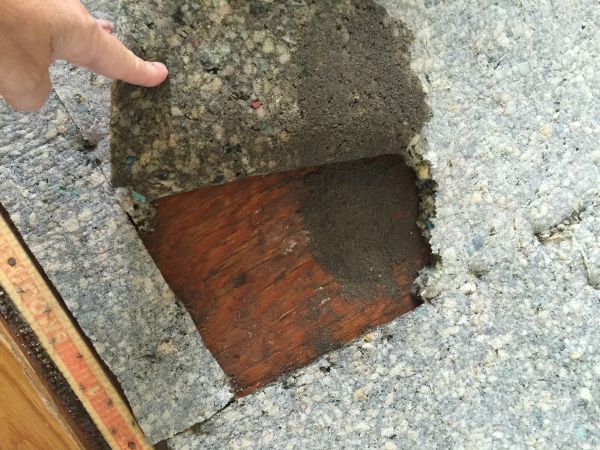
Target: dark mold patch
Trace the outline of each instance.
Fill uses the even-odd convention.
[[[292,0],[270,2],[235,0],[215,6],[196,1],[168,2],[123,0],[122,35],[135,51],[148,58],[165,60],[171,70],[170,82],[157,89],[147,89],[116,83],[113,94],[112,139],[113,182],[118,186],[128,186],[149,200],[173,193],[253,175],[393,153],[403,153],[410,139],[421,129],[427,115],[422,87],[409,67],[409,34],[405,27],[372,0],[325,0],[302,3]]]
[[[391,155],[374,159],[323,167],[305,177],[308,194],[301,199],[301,213],[310,235],[309,244],[312,253],[328,272],[332,273],[343,285],[347,295],[358,298],[368,298],[376,295],[398,297],[400,289],[395,268],[400,267],[412,267],[411,263],[424,245],[421,233],[415,222],[418,212],[418,195],[414,172],[405,165],[401,157]],[[415,265],[412,278],[420,268]]]
[[[383,8],[371,1],[354,0],[346,6],[345,14],[324,2],[308,25],[297,55],[298,64],[302,67],[298,99],[302,120],[297,128],[292,125],[291,153],[298,153],[300,165],[319,164],[334,161],[353,160],[377,155],[399,153],[405,149],[414,135],[419,132],[426,117],[423,93],[419,82],[409,69],[408,53],[409,35],[400,24],[392,22]]]

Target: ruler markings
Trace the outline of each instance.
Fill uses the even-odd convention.
[[[107,376],[60,303],[30,259],[27,253],[4,218],[0,214],[0,283],[23,317],[35,333],[40,343],[63,375],[76,395],[82,403],[108,444],[114,449],[152,449],[131,413]]]

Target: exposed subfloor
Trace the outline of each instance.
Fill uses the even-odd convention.
[[[379,325],[387,323],[418,306],[418,301],[411,293],[414,281],[427,261],[429,247],[416,224],[419,213],[419,200],[415,174],[397,154],[380,157],[249,178],[219,186],[212,186],[159,199],[151,231],[142,235],[142,239],[168,284],[190,313],[207,347],[229,377],[238,395],[247,395],[283,375],[305,366],[319,357],[354,340]]]
[[[600,11],[593,0],[535,1],[385,0],[381,2],[413,31],[412,64],[426,91],[433,116],[424,129],[421,144],[438,186],[437,211],[431,242],[442,263],[422,277],[423,294],[430,303],[262,391],[230,404],[208,421],[169,441],[172,449],[228,448],[301,449],[492,448],[592,448],[599,445],[600,356],[597,340],[600,329],[599,187],[600,89]],[[24,118],[20,129],[5,127],[5,121],[21,118],[3,109],[1,126],[13,134],[0,134],[0,160],[3,166],[18,156],[45,146],[45,159],[66,172],[84,129],[75,130],[70,117],[63,118],[63,126],[73,131],[54,137],[56,113],[67,114],[54,94],[53,103],[33,119]],[[36,236],[21,230],[48,272],[64,263],[64,258],[44,251],[42,233],[54,234],[69,224],[52,222]],[[91,86],[62,79],[56,89],[81,128],[93,114],[69,101],[77,93],[90,94]],[[12,209],[17,217],[19,208],[40,194],[34,190]],[[80,273],[72,271],[70,281],[75,288],[81,282]],[[2,171],[2,197],[4,201],[7,172]],[[100,278],[90,283],[111,281],[109,270]],[[43,179],[37,170],[30,175]],[[133,288],[121,295],[133,295]]]

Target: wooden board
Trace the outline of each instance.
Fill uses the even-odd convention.
[[[74,434],[77,441],[85,448],[92,448],[99,450],[105,450],[110,448],[96,427],[85,409],[61,373],[40,344],[35,334],[21,316],[15,306],[0,286],[0,325],[3,329],[5,341],[10,341],[11,351],[22,366],[33,372],[30,378],[39,380],[42,386],[44,404],[52,405],[52,411],[58,411],[62,422],[66,423],[68,429]],[[15,418],[20,416],[14,413]],[[49,396],[49,401],[45,396]]]
[[[17,341],[2,318],[0,319],[0,449],[23,449],[38,450],[57,449],[72,450],[85,448],[77,437],[76,433],[69,425],[66,413],[54,398],[34,369]]]
[[[414,251],[395,268],[398,295],[375,294],[361,298],[349,295],[340,281],[327,271],[313,253],[310,244],[311,236],[303,217],[300,203],[307,190],[306,175],[319,170],[314,169],[250,178],[233,183],[164,198],[156,202],[157,213],[153,231],[144,236],[145,244],[168,283],[191,313],[206,344],[232,381],[238,395],[246,395],[286,373],[306,365],[319,356],[355,339],[373,327],[386,323],[416,307],[418,303],[410,294],[411,286],[418,272],[424,265],[430,250],[415,225],[410,234],[396,238],[411,241]],[[401,170],[403,192],[399,210],[381,220],[416,220],[418,200],[412,172],[405,168]],[[396,167],[398,160],[392,158],[389,164]]]
[[[23,322],[30,328],[40,346],[64,379],[87,413],[110,448],[117,449],[152,449],[127,405],[94,352],[85,339],[58,295],[26,247],[4,210],[0,207],[0,286]]]

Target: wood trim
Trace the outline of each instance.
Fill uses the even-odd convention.
[[[5,213],[0,215],[0,284],[24,320],[34,333],[40,344],[66,380],[71,389],[83,405],[96,426],[110,447],[114,449],[152,449],[125,402],[73,321],[63,304],[31,256]]]
[[[61,449],[68,450],[84,449],[85,447],[69,424],[69,420],[63,408],[55,400],[52,394],[37,373],[8,327],[7,323],[0,316],[0,406],[0,448],[11,449],[27,448],[33,450]]]

